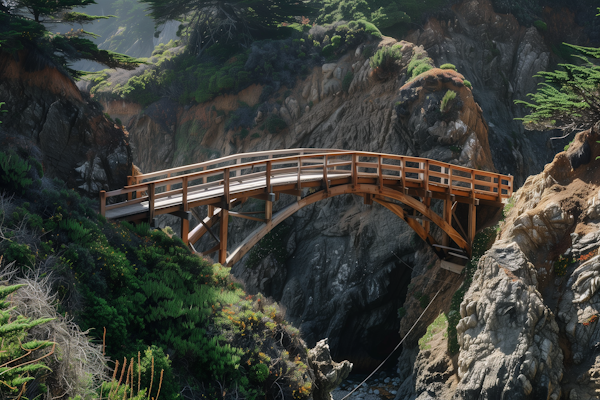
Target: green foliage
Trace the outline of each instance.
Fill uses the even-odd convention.
[[[472,86],[471,82],[465,79],[463,82],[463,83],[465,86],[466,87],[472,90]]]
[[[423,13],[429,11],[433,8],[441,6],[445,0],[394,0],[390,1],[378,0],[323,0],[316,22],[320,24],[330,24],[338,21],[359,20],[364,20],[381,30],[387,35],[399,37],[397,34],[406,30],[411,22],[419,21]]]
[[[450,354],[456,354],[460,349],[458,344],[456,327],[460,321],[460,305],[472,282],[473,275],[477,269],[478,263],[483,254],[491,247],[495,240],[496,236],[496,227],[488,227],[476,235],[473,245],[471,258],[463,270],[464,278],[463,282],[459,289],[455,292],[451,300],[450,310],[447,316],[448,322],[448,350]]]
[[[453,101],[456,97],[458,93],[452,90],[448,90],[441,100],[440,109],[441,112],[443,113],[448,112]]]
[[[405,316],[407,312],[405,308],[404,307],[400,307],[397,311],[397,316],[398,314],[399,319],[401,319]]]
[[[35,257],[30,247],[26,244],[21,244],[12,241],[4,251],[4,260],[9,263],[14,261],[18,266],[23,267],[32,267],[35,261]]]
[[[5,102],[0,102],[0,109],[5,105]],[[0,110],[1,114],[2,113],[6,113],[8,111],[6,110]],[[2,122],[3,121],[0,121],[0,125]]]
[[[235,0],[224,3],[217,3],[207,0],[143,0],[149,7],[150,14],[155,20],[157,26],[171,20],[183,20],[184,28],[180,31],[189,38],[189,43],[194,43],[187,49],[194,55],[200,55],[206,50],[215,44],[222,44],[235,46],[239,48],[247,48],[255,39],[273,38],[283,34],[288,34],[295,29],[283,26],[282,22],[292,22],[297,17],[310,15],[315,11],[310,3],[300,2],[289,0]]]
[[[0,396],[13,398],[19,394],[26,383],[34,379],[35,375],[49,368],[43,364],[43,359],[49,356],[52,351],[44,350],[52,346],[52,342],[42,341],[26,341],[28,331],[34,327],[47,322],[52,319],[42,319],[32,320],[21,315],[12,315],[9,302],[7,298],[10,294],[19,289],[22,285],[0,286],[0,373],[2,377],[0,391]]]
[[[103,395],[112,400],[132,397],[139,400],[157,396],[160,371],[164,370],[160,398],[178,399],[182,386],[193,380],[203,382],[203,386],[191,388],[197,398],[219,398],[224,391],[246,398],[272,398],[278,395],[278,381],[286,398],[292,398],[295,392],[302,399],[309,395],[311,382],[306,380],[306,348],[299,338],[299,332],[286,324],[276,305],[267,303],[262,297],[247,296],[231,278],[228,269],[192,254],[179,238],[171,238],[172,230],[150,230],[147,224],[134,225],[108,223],[91,209],[92,201],[81,197],[73,190],[34,189],[7,215],[0,219],[3,233],[13,241],[0,241],[0,254],[10,257],[14,242],[29,264],[36,264],[55,256],[56,291],[64,301],[63,310],[73,316],[83,330],[89,329],[94,340],[105,343],[106,354],[115,360],[128,359],[128,367],[141,354],[142,391],[131,393],[125,384],[114,380],[103,385]],[[37,252],[15,238],[39,236],[38,232],[46,233],[39,240]],[[283,238],[274,237],[271,246],[278,257]],[[75,307],[68,299],[78,299]]]
[[[31,67],[38,69],[48,66],[56,65],[76,78],[81,76],[81,72],[70,69],[69,62],[81,59],[89,59],[106,65],[111,68],[118,68],[133,69],[139,65],[140,61],[128,56],[100,49],[91,41],[84,37],[95,35],[82,29],[67,32],[63,34],[48,32],[42,23],[44,17],[49,17],[53,23],[82,23],[106,17],[89,16],[76,12],[63,12],[77,6],[85,6],[94,2],[90,0],[61,0],[53,2],[48,2],[41,0],[18,0],[9,4],[10,13],[0,12],[0,51],[15,54],[19,51],[24,49],[38,54],[38,60],[44,60]],[[29,19],[30,12],[34,16],[34,20]],[[67,19],[62,21],[61,16]]]
[[[440,66],[440,69],[450,69],[456,71],[457,71],[456,66],[450,63],[445,63]]]
[[[557,260],[553,263],[553,269],[555,276],[560,277],[565,276],[567,271],[567,267],[575,262],[571,257],[567,257],[560,255]]]
[[[546,32],[547,28],[547,24],[541,20],[536,20],[533,22],[533,26],[537,28],[541,33]]]
[[[27,176],[31,168],[31,165],[20,157],[14,152],[5,153],[0,151],[0,189],[2,189],[18,193],[22,193],[33,184],[33,180]]]
[[[259,363],[251,367],[250,372],[250,378],[255,381],[259,383],[263,383],[268,377],[269,373],[269,368],[266,364]]]
[[[285,224],[280,224],[264,236],[251,250],[246,263],[247,268],[251,269],[255,269],[261,261],[271,254],[273,254],[276,260],[281,263],[284,262],[287,257],[286,242],[287,236],[291,229],[291,227]]]
[[[418,343],[420,350],[426,350],[431,348],[431,345],[429,343],[435,334],[444,330],[447,330],[448,326],[448,319],[444,313],[440,313],[439,315],[427,328],[425,335],[418,340]],[[447,337],[447,331],[443,336]]]
[[[433,67],[433,61],[429,58],[425,57],[422,53],[413,56],[407,67],[407,75],[411,81],[419,75],[432,69]]]
[[[287,123],[280,116],[272,114],[270,114],[267,118],[265,122],[265,128],[269,133],[274,134],[279,132],[287,127]]]
[[[381,48],[371,57],[369,63],[372,69],[380,69],[384,71],[391,71],[396,64],[396,62],[402,59],[401,45],[395,45],[390,47],[386,46]]]
[[[533,102],[516,100],[515,104],[521,104],[530,109],[530,114],[521,119],[526,129],[543,130],[560,128],[572,130],[593,125],[600,117],[600,67],[590,62],[587,57],[600,59],[600,49],[568,45],[582,54],[578,58],[579,64],[558,64],[563,70],[547,71],[541,71],[535,76],[544,78],[544,82],[540,83],[537,92],[529,95]]]

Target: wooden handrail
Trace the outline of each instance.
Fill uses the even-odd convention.
[[[379,186],[383,187],[383,179],[397,179],[402,187],[407,182],[423,182],[426,191],[430,185],[447,187],[450,195],[456,190],[489,195],[501,199],[511,196],[513,188],[513,177],[486,171],[477,170],[425,158],[414,157],[390,154],[332,149],[305,149],[301,148],[237,154],[200,163],[128,177],[128,186],[121,189],[100,193],[101,211],[107,211],[106,200],[111,197],[125,195],[129,201],[111,204],[110,210],[138,202],[131,200],[131,193],[149,192],[143,199],[149,201],[152,212],[154,199],[182,193],[182,189],[171,190],[172,186],[185,182],[186,192],[203,187],[212,187],[223,184],[228,187],[223,192],[229,194],[229,181],[242,182],[245,177],[266,177],[267,191],[271,190],[271,178],[279,174],[290,173],[297,175],[297,187],[301,188],[302,170],[314,174],[320,171],[327,191],[329,174],[349,174],[353,184],[357,186],[359,177],[377,177]],[[205,182],[208,177],[223,175],[223,178],[212,182]],[[143,183],[141,181],[166,175],[168,177]],[[360,169],[374,169],[376,173],[361,172]],[[246,162],[241,160],[262,157],[263,159]],[[397,171],[398,175],[383,174],[384,170],[389,172]],[[160,188],[166,189],[158,195],[153,191]],[[374,161],[361,161],[361,158],[372,159]],[[431,166],[439,168],[439,171],[431,170]],[[190,184],[201,179],[200,183]],[[230,161],[234,162],[230,165],[225,165]],[[462,182],[464,186],[454,184]],[[260,172],[255,169],[265,169]],[[197,171],[184,173],[191,170]]]

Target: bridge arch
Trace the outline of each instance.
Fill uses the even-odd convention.
[[[182,222],[181,238],[191,246],[203,235],[209,233],[216,239],[217,245],[202,254],[218,253],[218,261],[229,266],[240,260],[246,252],[272,229],[301,208],[327,198],[345,194],[363,195],[366,204],[377,203],[387,208],[402,219],[441,256],[462,249],[469,257],[477,225],[476,206],[499,210],[503,206],[502,200],[512,195],[512,177],[463,167],[423,158],[378,153],[329,149],[288,149],[234,155],[210,161],[128,177],[128,185],[121,189],[108,192],[100,191],[100,212],[109,219],[153,222],[158,214],[171,214],[180,217]],[[227,223],[230,216],[260,221],[265,223],[253,232],[231,253],[227,254]],[[231,211],[231,207],[249,198],[257,198],[265,201],[264,218],[241,212]],[[297,196],[297,201],[273,215],[272,204],[281,193]],[[199,218],[200,224],[190,232],[189,223],[194,207],[208,206],[208,218]],[[437,225],[445,234],[441,245],[430,234],[430,223]],[[432,199],[443,200],[443,212],[441,216],[434,212],[431,206]],[[466,212],[459,220],[454,210],[459,203],[466,205]],[[305,188],[314,188],[316,192],[301,198]],[[219,227],[218,234],[213,233],[212,228],[218,221]],[[449,247],[451,240],[458,247]]]

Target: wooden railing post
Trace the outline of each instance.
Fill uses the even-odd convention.
[[[358,155],[356,154],[352,154],[351,174],[352,186],[353,190],[357,190],[358,186],[358,169],[357,165],[358,159]]]
[[[227,167],[224,171],[224,201],[222,208],[226,208],[229,209],[230,199],[230,171]]]
[[[424,197],[423,202],[429,210],[431,203],[431,193],[429,189],[429,161],[425,160],[423,164],[423,177]],[[422,224],[424,228],[426,233],[429,234],[430,230],[430,222],[427,220],[423,220],[423,224]]]
[[[271,193],[271,169],[272,167],[270,159],[266,164],[266,186],[265,191],[267,194]]]
[[[106,212],[106,191],[102,190],[99,195],[100,199],[100,214],[103,216],[105,216]]]
[[[325,191],[328,195],[329,191],[329,184],[327,171],[328,157],[327,155],[324,156],[323,165],[323,179],[325,186]]]
[[[228,228],[229,210],[222,208],[221,211],[220,225],[219,234],[219,239],[218,262],[225,266],[227,259],[227,240]]]
[[[378,169],[377,167],[378,175],[379,191],[380,193],[383,192],[383,184],[382,161],[382,157],[380,154],[378,157]]]
[[[148,217],[149,223],[153,223],[152,222],[154,218],[155,210],[155,185],[153,182],[149,182],[151,183],[148,183],[148,190],[149,204],[148,202],[149,208]]]
[[[171,190],[171,184],[167,184],[166,189],[167,192]],[[171,178],[171,173],[168,173],[167,175],[167,179]]]
[[[133,181],[133,177],[132,176],[128,176],[127,179],[127,186],[128,186],[132,185]],[[127,194],[127,200],[132,200],[132,197],[133,193],[131,192]]]
[[[182,184],[182,209],[186,214],[189,210],[188,197],[188,178],[184,176]],[[181,218],[181,237],[183,241],[187,246],[189,242],[189,219],[185,218]]]

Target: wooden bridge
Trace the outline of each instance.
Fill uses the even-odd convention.
[[[304,148],[237,154],[205,162],[129,177],[127,186],[122,189],[100,193],[100,213],[110,220],[147,221],[152,223],[157,215],[170,214],[180,217],[182,224],[181,238],[191,247],[207,232],[213,236],[218,245],[201,253],[205,255],[218,252],[218,262],[230,266],[237,262],[269,231],[301,208],[327,198],[344,194],[355,194],[363,197],[366,204],[379,203],[402,219],[442,257],[469,258],[476,230],[503,206],[502,200],[512,195],[513,185],[512,177],[463,167],[428,159],[370,152]],[[239,217],[264,222],[233,251],[227,252],[228,217]],[[244,213],[231,210],[250,198],[265,200],[264,212]],[[295,202],[273,214],[273,204],[281,194],[296,196]],[[438,243],[429,231],[431,223],[435,224],[444,232],[442,242]],[[435,198],[443,202],[441,216],[432,210],[432,202]],[[207,218],[201,218],[193,208],[207,205]],[[199,220],[198,226],[190,231],[189,224],[192,214]],[[212,229],[218,222],[218,232],[214,233]]]

